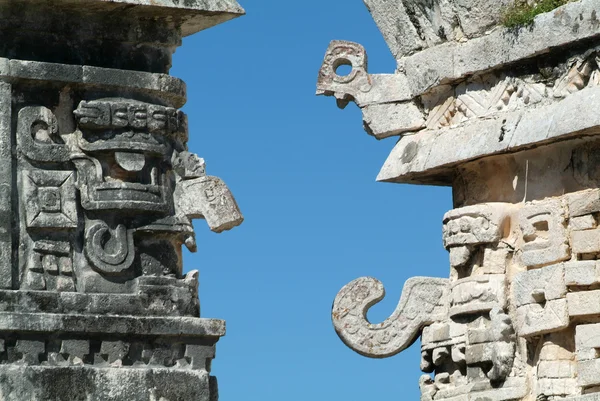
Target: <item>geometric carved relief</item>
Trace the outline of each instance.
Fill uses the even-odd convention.
[[[483,312],[487,312],[495,308],[506,308],[505,286],[506,288],[505,275],[485,275],[481,276],[474,276],[459,280],[451,285],[451,300],[450,317],[467,314],[471,315]]]
[[[568,307],[566,298],[567,292],[564,276],[564,264],[558,264],[524,272],[517,275],[513,280],[512,300],[517,309],[517,332],[522,336],[532,336],[561,330],[568,327],[569,321]]]
[[[25,211],[27,227],[44,228],[76,228],[78,221],[77,211],[75,198],[74,173],[69,171],[54,171],[34,170],[32,171],[23,171],[22,176],[23,189],[25,200]]]
[[[520,227],[522,231],[524,243],[522,247],[522,251],[521,260],[524,265],[531,267],[535,267],[558,262],[568,259],[570,256],[566,226],[565,213],[560,200],[552,200],[527,204],[520,210],[519,221]]]

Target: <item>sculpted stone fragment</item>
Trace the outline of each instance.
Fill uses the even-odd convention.
[[[469,314],[485,311],[489,311],[495,308],[503,308],[506,306],[505,285],[505,275],[486,275],[471,277],[459,280],[451,284],[450,316]]]
[[[232,194],[219,178],[206,176],[204,161],[188,150],[188,117],[179,109],[186,103],[185,82],[168,75],[172,54],[184,37],[245,13],[235,0],[202,0],[189,2],[132,0],[75,2],[59,0],[51,3],[29,2],[22,8],[3,4],[0,22],[7,30],[0,32],[4,44],[0,52],[0,297],[0,397],[3,401],[38,400],[184,400],[217,401],[216,381],[210,374],[216,343],[226,332],[222,320],[200,318],[197,272],[184,273],[181,247],[196,248],[192,219],[205,217],[213,231],[221,232],[239,225],[243,219]],[[85,21],[85,28],[72,21]]]
[[[412,278],[405,284],[402,296],[396,309],[390,317],[380,324],[372,324],[367,321],[366,314],[369,308],[385,296],[383,285],[378,281],[372,278],[360,278],[346,285],[338,294],[334,302],[332,315],[334,327],[340,337],[350,348],[363,355],[375,358],[389,357],[400,352],[413,343],[423,327],[447,316],[448,288],[448,280],[444,279],[424,278]]]
[[[444,217],[444,225],[443,230],[444,246],[447,248],[455,246],[470,245],[475,245],[498,242],[502,238],[507,216],[506,205],[501,204],[491,205],[480,205],[467,207],[450,211]]]
[[[426,322],[422,329],[420,367],[426,374],[420,378],[421,401],[600,401],[598,325],[600,321],[600,190],[598,120],[596,109],[600,106],[600,56],[592,40],[600,34],[598,1],[574,0],[538,15],[541,2],[470,0],[394,1],[364,0],[397,61],[395,74],[368,74],[365,48],[355,43],[333,42],[323,67],[343,62],[342,49],[334,55],[330,50],[351,48],[360,53],[360,61],[351,68],[358,80],[347,83],[320,80],[317,93],[356,103],[362,109],[365,131],[379,139],[398,134],[399,138],[376,179],[380,181],[452,187],[453,208],[443,218],[443,245],[449,251],[450,267],[445,312]],[[360,306],[368,307],[379,298],[366,296],[335,313],[350,320],[340,320],[335,327],[345,343],[364,355],[378,354],[380,347],[373,339],[375,326],[369,325]],[[349,296],[356,281],[339,294],[336,305],[344,304]],[[392,339],[404,334],[405,326],[394,327],[386,320]],[[533,21],[504,27],[525,16]],[[368,90],[360,91],[355,82],[369,82]],[[410,298],[427,306],[419,293]],[[516,14],[506,13],[505,6],[514,5]]]
[[[522,248],[523,252],[521,256],[522,262],[527,266],[539,266],[568,259],[570,255],[569,250],[564,211],[559,200],[536,203],[533,203],[523,208],[520,213],[519,223],[523,234],[524,243]]]

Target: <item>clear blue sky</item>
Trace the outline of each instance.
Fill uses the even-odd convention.
[[[393,73],[395,61],[361,0],[241,0],[248,15],[185,39],[176,53],[171,73],[187,81],[189,101],[184,110],[189,114],[190,149],[206,159],[208,173],[222,177],[233,191],[246,219],[242,226],[220,236],[209,231],[204,221],[195,221],[199,252],[185,255],[186,270],[200,269],[202,316],[227,320],[227,335],[218,344],[212,372],[219,378],[221,401],[311,401],[418,400],[419,344],[391,359],[373,360],[357,355],[341,343],[332,327],[330,315],[333,298],[345,284],[361,276],[374,276],[385,284],[388,296],[368,314],[373,323],[385,319],[396,307],[404,281],[411,276],[449,276],[448,253],[442,248],[441,223],[443,214],[451,208],[451,190],[444,188],[375,183],[375,177],[395,143],[394,137],[380,142],[363,132],[360,110],[352,104],[344,111],[337,109],[334,98],[314,97],[317,74],[330,39],[356,40],[367,48],[371,73]]]

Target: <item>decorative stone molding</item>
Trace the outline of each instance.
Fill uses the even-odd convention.
[[[365,311],[383,296],[382,284],[373,279],[359,279],[344,287],[334,301],[333,322],[339,337],[352,349],[366,356],[387,357],[403,350],[421,333],[421,401],[518,401],[599,400],[600,374],[598,333],[600,321],[600,181],[598,156],[600,124],[596,111],[600,97],[598,51],[594,43],[600,35],[599,3],[592,0],[577,0],[535,18],[532,25],[510,29],[493,25],[498,17],[498,1],[480,0],[425,1],[365,1],[399,63],[395,74],[371,75],[364,64],[353,64],[351,75],[372,83],[369,92],[359,92],[352,82],[318,80],[317,93],[354,101],[362,110],[367,132],[379,139],[394,135],[400,136],[377,179],[390,182],[452,186],[455,209],[444,215],[442,227],[443,246],[449,251],[449,279],[408,279],[397,311],[380,325],[365,319]],[[444,295],[430,299],[413,283],[437,282],[443,280]],[[336,41],[330,49],[357,48],[365,61],[367,53],[360,45]],[[324,64],[334,65],[345,56],[329,52]],[[472,18],[469,25],[459,23]]]
[[[181,247],[197,251],[192,219],[206,219],[213,232],[229,231],[244,220],[232,193],[221,179],[207,175],[204,160],[188,150],[188,119],[180,109],[186,101],[185,83],[168,75],[172,54],[183,37],[244,14],[235,0],[202,0],[187,2],[166,0],[56,1],[51,4],[27,0],[18,6],[0,0],[4,10],[0,18],[0,35],[5,45],[0,51],[0,400],[186,400],[217,401],[217,382],[210,374],[217,341],[225,334],[225,321],[200,317],[197,270],[184,275]],[[56,24],[55,21],[87,21],[83,24]]]

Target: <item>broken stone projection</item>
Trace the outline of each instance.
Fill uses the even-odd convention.
[[[443,216],[443,244],[449,252],[450,270],[449,279],[419,277],[408,280],[395,313],[382,323],[372,324],[366,318],[367,310],[384,297],[383,285],[374,278],[360,278],[345,286],[335,298],[332,315],[335,329],[344,343],[362,355],[377,358],[393,356],[421,338],[421,401],[491,401],[600,400],[600,112],[600,0],[577,0],[538,16],[527,26],[507,29],[499,24],[502,7],[512,2],[493,0],[364,0],[398,62],[394,74],[371,75],[368,71],[366,50],[359,44],[341,41],[332,41],[318,76],[318,94],[335,97],[341,108],[354,101],[362,111],[366,131],[377,139],[400,136],[377,179],[384,182],[452,186],[454,209]],[[341,65],[351,65],[352,71],[344,77],[336,72]]]
[[[206,174],[204,161],[187,148],[188,133],[186,116],[179,110],[186,101],[185,83],[168,75],[172,55],[183,37],[244,14],[235,0],[104,0],[0,1],[0,168],[0,400],[38,400],[217,401],[217,381],[209,374],[217,340],[225,334],[225,321],[200,318],[197,271],[182,274],[182,245],[193,251],[197,250],[191,219],[204,218],[215,233],[231,229],[244,220],[229,189],[220,179]]]

